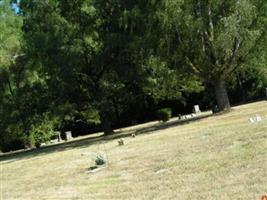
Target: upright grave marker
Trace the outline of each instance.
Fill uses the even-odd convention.
[[[196,113],[196,114],[201,112],[200,109],[199,105],[194,105],[194,113]]]
[[[68,141],[72,139],[73,139],[72,136],[72,135],[71,131],[67,131],[66,133],[65,131],[66,141]]]

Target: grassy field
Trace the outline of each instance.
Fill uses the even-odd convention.
[[[155,122],[139,126],[123,129],[116,135],[116,139],[108,138],[101,144],[97,136],[93,138],[87,138],[46,148],[39,150],[10,155],[1,158],[1,200],[19,199],[23,200],[54,199],[60,200],[71,199],[117,199],[145,199],[176,199],[187,200],[196,199],[259,200],[262,195],[267,193],[267,102],[263,101],[232,108],[232,112],[221,115],[205,117],[194,121],[184,122],[178,122],[174,120],[166,124],[162,124]],[[89,173],[88,169],[93,163],[94,154],[100,151],[104,153],[106,148],[109,165],[96,173]],[[259,113],[263,118],[262,122],[251,124],[247,120]],[[118,146],[117,141],[121,133],[125,141],[125,146]],[[137,132],[137,138],[125,137],[133,132]]]

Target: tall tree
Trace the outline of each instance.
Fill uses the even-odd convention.
[[[17,70],[16,76],[14,72],[14,65],[16,60],[20,57],[21,51],[21,39],[22,33],[21,31],[22,21],[21,17],[17,16],[11,9],[10,1],[5,0],[0,2],[0,63],[0,123],[1,133],[0,137],[1,139],[0,146],[2,146],[5,142],[8,146],[8,143],[17,137],[16,133],[18,129],[23,129],[24,125],[24,119],[20,112],[20,100],[17,98],[16,91],[18,87],[18,83],[17,79],[21,73],[21,70]]]
[[[157,38],[151,38],[143,24],[147,23],[149,17],[154,5],[149,2],[139,1],[134,2],[128,1],[101,1],[81,0],[65,2],[56,0],[42,1],[37,1],[25,0],[21,2],[21,8],[25,15],[24,30],[28,53],[35,62],[39,62],[43,66],[43,70],[49,78],[49,88],[53,91],[58,91],[59,100],[56,105],[66,102],[77,105],[76,108],[84,110],[94,107],[98,110],[103,128],[106,133],[112,132],[112,123],[120,114],[131,100],[137,99],[136,95],[144,94],[149,94],[156,98],[167,98],[172,95],[177,97],[182,90],[186,90],[185,84],[181,75],[176,74],[171,70],[166,67],[164,62],[153,58],[151,42]],[[172,79],[174,81],[168,81],[167,77]]]
[[[203,0],[205,1],[195,0],[182,1],[176,0],[170,0],[159,3],[159,10],[155,11],[155,15],[159,22],[159,28],[165,33],[161,38],[161,43],[160,48],[165,49],[166,55],[164,55],[170,62],[170,66],[175,66],[180,69],[182,68],[186,71],[196,75],[209,84],[213,85],[216,96],[217,103],[220,110],[226,110],[230,108],[226,85],[228,78],[232,77],[236,71],[242,70],[251,59],[256,56],[259,57],[266,55],[267,49],[266,43],[267,17],[267,4],[265,0],[256,1],[252,0],[231,0],[227,1],[213,0]]]
[[[0,147],[5,151],[34,145],[35,142],[32,133],[32,129],[42,122],[46,118],[45,124],[49,122],[47,118],[47,112],[51,106],[47,103],[50,99],[47,90],[47,78],[43,72],[42,74],[41,66],[36,62],[34,63],[30,56],[25,53],[25,46],[22,35],[23,17],[14,11],[9,1],[3,1],[0,5],[1,12],[0,19],[1,17],[0,24],[1,29],[0,38],[0,61],[0,115],[1,141]]]

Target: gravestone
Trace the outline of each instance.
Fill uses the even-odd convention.
[[[52,139],[54,140],[50,140],[51,145],[52,144],[54,144],[58,143],[58,139]]]
[[[199,105],[194,105],[194,113],[200,113],[201,112],[200,109]]]
[[[46,146],[46,143],[42,143],[41,142],[40,147]]]
[[[55,132],[55,133],[57,137],[58,142],[61,142],[62,141],[61,134],[60,132]]]
[[[249,122],[253,124],[256,123],[257,123],[262,121],[262,117],[258,114],[254,117],[249,118]]]
[[[249,118],[249,122],[251,123],[255,123],[255,122],[254,118]]]
[[[73,139],[72,136],[72,135],[71,131],[67,131],[66,133],[65,131],[66,141],[68,141],[72,139]]]
[[[257,114],[255,118],[257,122],[261,122],[262,120],[261,116]]]

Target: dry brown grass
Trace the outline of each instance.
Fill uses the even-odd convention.
[[[171,125],[159,128],[157,123],[151,123],[143,126],[154,131],[139,135],[135,138],[127,137],[124,146],[117,146],[117,140],[107,140],[105,144],[108,154],[109,166],[95,173],[88,173],[87,169],[92,163],[90,156],[81,156],[81,153],[92,153],[104,150],[104,146],[96,142],[92,144],[89,139],[82,142],[77,141],[66,146],[57,146],[49,150],[34,151],[4,158],[1,162],[1,200],[19,199],[23,200],[52,199],[115,199],[179,199],[183,200],[190,199],[223,199],[230,200],[240,199],[245,200],[260,199],[267,191],[267,103],[264,101],[256,103],[235,107],[232,112],[203,119],[183,125]],[[259,113],[263,118],[262,122],[255,124],[248,123],[248,118]],[[122,134],[135,130],[141,127],[134,127],[122,130]]]

